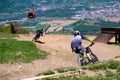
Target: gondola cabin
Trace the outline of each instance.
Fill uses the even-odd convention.
[[[28,18],[30,19],[34,19],[35,17],[35,12],[34,11],[30,11],[29,13],[28,11]]]

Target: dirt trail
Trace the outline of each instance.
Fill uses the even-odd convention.
[[[0,73],[3,77],[6,76],[6,79],[9,78],[9,80],[19,80],[23,78],[33,77],[34,76],[39,73],[49,70],[64,67],[78,67],[76,60],[76,54],[72,53],[70,46],[70,43],[73,36],[71,35],[62,35],[48,34],[50,35],[45,35],[39,39],[41,41],[45,43],[43,44],[39,43],[35,43],[37,46],[39,48],[51,54],[46,58],[48,59],[41,60],[37,60],[33,61],[30,63],[25,64],[21,63],[15,64],[1,64],[0,67],[1,68]],[[101,61],[110,59],[114,59],[115,56],[120,55],[120,47],[99,43],[96,42],[94,46],[92,47],[91,48],[96,55],[97,55],[100,60]],[[19,40],[24,40],[31,41],[34,35],[31,34],[28,36],[21,35],[19,38]],[[89,42],[85,41],[83,41],[84,46],[86,46],[90,44]],[[96,37],[94,36],[87,36],[94,39]],[[5,72],[7,73],[4,73]]]

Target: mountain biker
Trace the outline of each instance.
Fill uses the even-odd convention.
[[[74,34],[74,36],[71,42],[71,46],[72,52],[74,52],[79,55],[82,59],[80,60],[83,60],[83,57],[81,53],[80,55],[80,51],[82,51],[86,53],[87,53],[88,56],[91,61],[92,61],[92,58],[91,57],[87,52],[86,48],[83,46],[82,45],[82,41],[83,39],[88,41],[94,44],[94,41],[90,39],[89,39],[85,36],[80,34],[80,32],[79,31],[75,31]]]
[[[38,38],[39,40],[40,36],[43,36],[43,29],[39,29],[41,30],[37,30],[36,33],[35,37],[31,40],[33,41],[37,41]]]

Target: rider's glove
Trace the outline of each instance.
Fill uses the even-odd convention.
[[[95,44],[94,40],[93,42],[92,40],[92,44]]]
[[[95,42],[93,40],[91,46],[95,44]]]
[[[94,45],[94,43],[96,42],[92,41],[90,46]]]

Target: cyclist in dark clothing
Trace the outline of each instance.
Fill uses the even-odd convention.
[[[36,33],[35,37],[31,40],[33,41],[37,41],[38,38],[39,40],[40,36],[43,36],[43,29],[40,30],[37,30]]]

